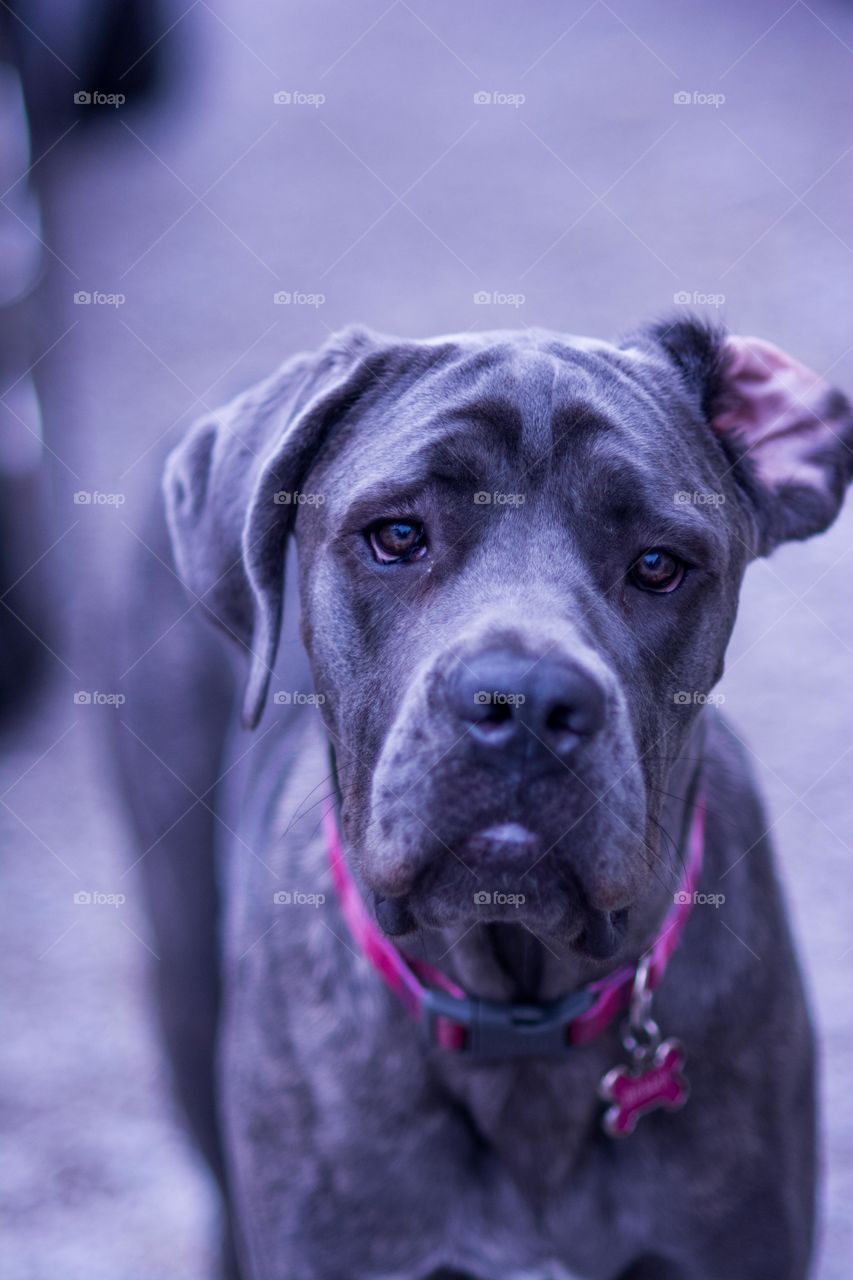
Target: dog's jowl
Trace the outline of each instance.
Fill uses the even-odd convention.
[[[784,541],[821,533],[837,514],[853,465],[853,418],[846,399],[777,347],[682,320],[654,325],[615,345],[530,329],[405,342],[351,329],[196,425],[168,459],[165,506],[177,571],[196,606],[177,632],[164,694],[211,769],[216,815],[189,851],[141,769],[132,779],[137,810],[148,812],[164,856],[145,860],[159,936],[180,932],[181,944],[164,948],[163,1024],[193,1127],[223,1185],[232,1231],[227,1266],[247,1280],[512,1280],[523,1276],[637,1280],[805,1280],[811,1252],[815,1167],[812,1037],[762,811],[744,752],[715,705],[745,567]],[[284,584],[290,534],[299,567]],[[297,611],[311,682],[294,640]]]

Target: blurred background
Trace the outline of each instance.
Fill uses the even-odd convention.
[[[844,0],[644,0],[540,0],[536,5],[450,0],[0,0],[0,807],[3,1049],[0,1058],[0,1255],[9,1280],[200,1280],[210,1274],[216,1211],[211,1187],[173,1112],[146,986],[155,959],[133,874],[133,839],[113,792],[107,735],[123,715],[114,690],[94,683],[110,658],[108,620],[144,540],[145,514],[167,448],[194,417],[351,320],[402,335],[532,325],[613,338],[646,318],[688,307],[772,340],[853,393],[853,7]],[[820,1280],[849,1280],[853,1238],[853,1107],[847,1082],[853,1047],[851,892],[853,888],[853,636],[851,507],[828,535],[751,568],[723,687],[728,715],[751,749],[765,789],[823,1045],[824,1169]]]

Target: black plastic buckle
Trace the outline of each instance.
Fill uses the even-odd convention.
[[[560,1057],[571,1049],[568,1033],[569,1024],[592,1006],[596,997],[589,991],[579,991],[544,1004],[503,1003],[471,998],[460,999],[440,991],[426,990],[422,1000],[422,1024],[429,1040],[436,1044],[436,1020],[442,1017],[466,1029],[465,1042],[459,1051],[467,1056],[481,1058]]]

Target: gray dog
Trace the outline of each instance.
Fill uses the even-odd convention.
[[[837,514],[853,465],[853,417],[846,399],[776,347],[685,320],[652,326],[619,345],[531,330],[401,341],[351,329],[196,425],[169,458],[164,489],[177,574],[197,605],[188,616],[166,571],[138,588],[131,637],[156,660],[133,667],[122,751],[159,952],[163,1025],[191,1124],[225,1190],[235,1245],[226,1267],[253,1280],[499,1280],[535,1276],[630,1280],[804,1280],[810,1263],[815,1175],[814,1043],[750,763],[712,705],[746,565],[784,541],[822,532]],[[288,534],[297,544],[302,635],[316,690],[302,670],[283,581]],[[234,642],[223,646],[201,615],[210,614]],[[231,722],[239,682],[245,728]]]

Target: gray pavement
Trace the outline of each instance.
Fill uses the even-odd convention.
[[[158,109],[119,110],[109,129],[72,131],[46,160],[53,310],[39,341],[51,484],[49,569],[62,630],[51,638],[51,682],[22,725],[0,740],[4,1050],[0,1057],[2,1276],[21,1280],[199,1280],[208,1275],[215,1209],[209,1187],[170,1111],[144,984],[151,957],[141,905],[125,870],[134,855],[111,785],[102,728],[120,709],[74,703],[74,691],[93,690],[109,611],[167,440],[205,406],[213,406],[290,354],[354,319],[404,335],[530,324],[611,337],[676,305],[675,296],[784,346],[852,392],[853,7],[844,2],[704,3],[544,2],[523,8],[481,0],[343,3],[176,0],[174,88]],[[847,1084],[853,1045],[851,894],[853,889],[852,506],[829,535],[751,568],[723,689],[728,714],[753,751],[763,780],[823,1043],[825,1181],[820,1280],[848,1280],[853,1249],[853,1105]],[[123,305],[73,302],[77,291],[125,295]],[[119,502],[74,505],[79,490],[121,496]],[[79,893],[125,894],[125,903],[74,903]]]

